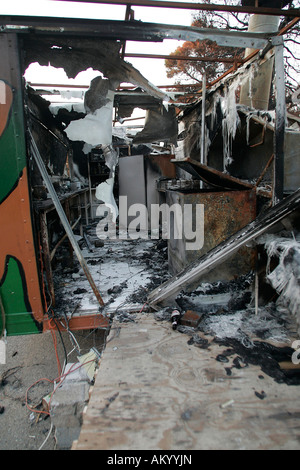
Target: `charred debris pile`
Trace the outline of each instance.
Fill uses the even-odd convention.
[[[293,351],[291,339],[299,332],[300,291],[299,184],[299,119],[282,109],[282,90],[278,88],[281,70],[273,47],[206,90],[206,96],[186,104],[180,103],[154,86],[133,67],[120,57],[121,42],[108,40],[95,43],[91,38],[73,38],[44,36],[38,42],[29,35],[24,40],[24,69],[33,62],[63,67],[70,78],[89,67],[100,71],[85,93],[80,108],[54,106],[40,97],[44,90],[27,87],[27,109],[29,126],[52,182],[68,214],[70,223],[89,272],[73,259],[57,213],[50,210],[49,193],[33,161],[31,171],[38,234],[44,227],[43,249],[47,294],[59,314],[68,305],[69,315],[99,314],[99,307],[90,287],[96,285],[104,300],[100,311],[111,319],[134,322],[134,312],[151,311],[156,319],[168,320],[174,331],[190,335],[189,344],[207,348],[213,339],[227,348],[217,360],[227,361],[234,349],[240,356],[234,367],[241,367],[251,363],[267,367],[276,380],[290,381],[277,364],[290,359]],[[188,225],[197,242],[194,249],[186,249],[192,237],[177,237],[172,229],[167,237],[151,238],[148,229],[151,224],[151,206],[163,204],[170,208],[174,203],[183,210],[186,204],[192,206],[191,219],[185,218],[182,228]],[[145,229],[148,237],[118,238],[125,223],[120,201],[126,196],[128,205],[141,204],[147,209],[139,218],[139,229]],[[147,116],[142,130],[115,126],[130,116],[136,107],[146,110]],[[105,218],[103,207],[112,207],[109,222],[115,225],[117,237],[104,236],[99,240],[99,222]],[[68,204],[74,190],[82,196],[76,205]],[[120,85],[125,82],[132,83],[136,89],[122,92]],[[269,101],[271,86],[276,87],[276,103]],[[48,226],[40,225],[47,210],[49,214]],[[277,362],[268,366],[261,363],[267,357]],[[270,85],[263,90],[259,87],[262,80]],[[200,205],[199,219],[194,215]]]

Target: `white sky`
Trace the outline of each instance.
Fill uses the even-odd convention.
[[[2,0],[0,6],[0,15],[56,16],[59,17],[88,18],[101,19],[124,20],[125,16],[126,6],[122,5],[93,4],[85,3],[48,0],[11,0],[7,2]],[[144,22],[169,24],[187,26],[191,26],[192,16],[192,11],[160,8],[140,7],[132,7],[135,14],[135,20],[140,20]],[[139,70],[150,82],[156,85],[163,85],[174,82],[167,78],[163,59],[144,59],[126,58],[126,60]],[[126,45],[126,52],[133,53],[170,54],[182,43],[175,40],[166,40],[161,43],[148,43],[132,42],[128,41]],[[66,77],[64,71],[61,69],[56,72],[53,69],[50,74],[48,67],[39,67],[32,65],[26,74],[26,80],[34,82],[66,83]],[[90,79],[96,75],[90,71],[76,78],[74,83],[84,84],[88,84]]]

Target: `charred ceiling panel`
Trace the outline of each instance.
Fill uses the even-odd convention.
[[[95,70],[101,71],[105,77],[110,79],[116,88],[120,82],[127,82],[141,87],[151,95],[162,100],[168,100],[168,96],[152,84],[136,69],[129,63],[120,58],[120,51],[122,43],[115,41],[98,40],[87,38],[72,38],[49,36],[41,38],[37,41],[35,37],[30,36],[23,39],[23,47],[25,51],[24,62],[25,70],[32,62],[38,62],[41,66],[50,64],[57,68],[63,67],[69,78],[75,78],[78,73],[91,67]]]
[[[117,117],[121,119],[131,116],[134,108],[140,108],[145,110],[152,109],[156,109],[161,106],[161,100],[149,95],[140,88],[136,88],[135,90],[129,90],[125,92],[116,92],[115,97],[114,103],[117,110]]]
[[[177,124],[175,108],[170,107],[167,111],[164,106],[161,106],[160,109],[152,109],[147,111],[144,129],[136,135],[133,139],[133,143],[143,143],[159,141],[166,142],[173,144],[176,144],[177,140]]]
[[[84,103],[85,109],[89,112],[93,113],[98,109],[108,104],[112,100],[108,97],[110,96],[110,92],[114,92],[115,85],[108,79],[104,79],[100,76],[94,78],[91,82],[90,87],[85,94]]]
[[[28,117],[31,123],[31,128],[36,140],[39,149],[43,156],[44,162],[47,165],[50,175],[63,176],[68,155],[71,149],[69,142],[64,133],[61,125],[53,116],[49,110],[49,102],[34,94],[32,89],[28,86],[27,91],[27,107]],[[32,169],[32,182],[33,186],[41,186],[43,183],[40,173],[34,165]]]
[[[24,70],[28,67],[30,63],[37,62],[42,65],[51,65],[57,68],[63,68],[69,78],[75,78],[80,71],[90,68],[100,71],[103,75],[95,78],[85,96],[84,104],[86,115],[82,118],[69,122],[65,131],[69,139],[73,141],[82,141],[93,147],[100,145],[107,146],[112,145],[112,131],[113,107],[116,106],[118,110],[118,117],[123,118],[131,115],[134,108],[139,107],[149,111],[145,129],[139,135],[133,143],[147,143],[155,141],[167,141],[176,144],[177,134],[177,127],[174,110],[166,110],[161,104],[169,100],[169,96],[153,85],[135,68],[120,57],[121,41],[97,40],[90,38],[82,38],[49,36],[41,37],[39,41],[30,36],[23,39],[24,55]],[[131,83],[139,87],[139,91],[116,97],[116,91],[121,82]],[[154,133],[153,123],[157,129]]]

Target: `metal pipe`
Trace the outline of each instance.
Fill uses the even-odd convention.
[[[134,0],[136,1],[128,0],[53,0],[56,1],[74,1],[80,3],[112,4],[113,5],[125,5],[149,7],[182,9],[204,11],[217,11],[238,13],[257,14],[294,17],[300,16],[300,9],[291,9],[285,10],[277,8],[242,6],[225,5],[181,2],[172,1],[150,0]]]
[[[273,202],[274,205],[283,199],[284,187],[284,143],[286,120],[286,108],[285,85],[284,56],[284,47],[283,43],[275,46],[275,73],[276,95],[275,123],[274,136],[274,152],[275,156],[274,163],[274,179]]]
[[[206,164],[205,147],[205,114],[206,94],[206,73],[204,72],[202,76],[202,107],[201,111],[202,111],[201,132],[201,158],[200,163],[202,164]]]
[[[166,59],[177,60],[182,61],[182,60],[186,61],[205,62],[230,63],[242,62],[242,59],[226,58],[210,57],[204,56],[206,57],[192,57],[181,55],[167,55],[149,54],[127,53],[126,52],[125,57],[136,58],[162,59]]]
[[[254,77],[250,72],[247,79],[242,84],[240,92],[240,104],[257,109],[264,110],[269,110],[269,101],[273,70],[274,58],[271,56],[268,60],[261,62],[255,72]],[[250,17],[248,29],[249,32],[269,33],[273,33],[278,31],[279,18],[274,16],[254,15]],[[252,48],[247,48],[245,51],[245,58],[254,51]]]

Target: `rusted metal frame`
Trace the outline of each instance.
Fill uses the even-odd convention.
[[[134,58],[139,58],[162,59],[169,59],[173,60],[197,62],[206,62],[229,63],[237,63],[242,62],[242,58],[223,58],[204,56],[206,57],[199,57],[179,55],[169,55],[149,54],[127,53],[125,53],[125,57]]]
[[[55,84],[37,83],[27,81],[27,84],[31,86],[32,87],[37,87],[35,88],[41,87],[41,88],[45,87],[58,88],[66,88],[85,89],[89,89],[90,86],[89,85],[85,85],[63,84]]]
[[[71,223],[71,219],[70,206],[69,200],[68,199],[62,203],[62,206],[67,218],[69,224]],[[69,238],[68,242],[70,261],[71,259],[73,263],[73,248]]]
[[[199,281],[202,276],[210,271],[219,264],[226,260],[236,252],[240,248],[246,245],[269,230],[284,218],[300,207],[300,188],[291,195],[288,196],[277,204],[266,211],[245,227],[234,234],[201,257],[188,265],[187,267],[151,292],[147,298],[147,302],[151,307],[156,308],[157,304],[165,301],[170,297],[174,298],[180,291],[184,291],[190,286]]]
[[[126,8],[125,19],[125,21],[133,20],[134,18],[134,13],[132,9],[131,11],[131,4],[128,4]],[[123,60],[125,56],[126,44],[126,40],[125,40],[122,45],[121,56],[121,57]]]
[[[97,312],[86,315],[75,315],[68,320],[67,326],[65,320],[61,319],[58,321],[56,321],[56,326],[59,330],[64,331],[72,330],[70,331],[82,330],[105,329],[109,328],[110,322],[109,317],[105,315]],[[43,323],[43,332],[53,329],[53,325],[51,325],[51,318],[46,318]]]
[[[278,36],[280,36],[285,34],[291,30],[300,20],[300,15],[299,15],[289,22],[286,26],[282,28],[278,34]]]
[[[274,138],[274,174],[273,197],[273,203],[274,205],[283,199],[284,191],[284,144],[286,121],[286,108],[285,85],[284,56],[284,52],[283,37],[277,37],[278,43],[274,45],[275,53],[275,75],[276,97],[275,119]]]
[[[68,217],[69,222],[69,224],[72,219],[72,213],[71,211],[77,210],[77,213],[78,217],[81,216],[82,213],[81,200],[80,194],[76,194],[70,199],[75,199],[75,203],[72,205],[71,206],[68,200],[68,213],[66,213]],[[80,217],[80,235],[83,236],[83,230],[82,217]]]
[[[79,194],[77,200],[78,198],[77,204],[78,216],[82,214],[82,211],[81,198]],[[83,229],[82,216],[80,219],[80,235],[83,236]]]
[[[63,242],[67,237],[67,234],[64,234],[64,235],[58,242],[52,250],[50,256],[51,261],[52,261],[58,248]],[[81,216],[79,216],[76,220],[71,227],[72,229],[72,230],[76,227],[79,222],[81,218]]]
[[[263,128],[261,136],[261,140],[257,143],[251,145],[248,147],[252,148],[262,145],[264,143],[265,133],[266,126],[263,126]]]
[[[87,278],[100,306],[104,308],[104,303],[102,298],[97,288],[89,270],[86,261],[83,256],[78,244],[75,238],[66,215],[63,209],[57,194],[50,179],[41,156],[35,142],[30,130],[28,130],[32,152],[35,161],[43,178],[48,191],[52,199],[54,205],[60,218],[62,224],[71,243],[75,253]]]
[[[127,5],[149,7],[161,8],[182,9],[204,11],[209,11],[214,12],[216,11],[238,13],[259,14],[265,15],[286,16],[294,17],[299,15],[299,9],[293,9],[285,10],[277,8],[242,6],[197,3],[153,0],[134,0],[136,1],[128,0],[65,0],[68,1],[74,1],[80,3],[112,4],[113,5]],[[54,0],[58,2],[63,0]]]
[[[258,179],[255,185],[256,189],[262,180],[266,172],[272,163],[274,159],[274,155],[273,153],[266,165]]]
[[[49,294],[51,299],[51,304],[54,308],[55,304],[55,295],[53,281],[50,250],[47,221],[47,211],[42,211],[40,214],[40,220],[41,242],[42,246],[45,271],[48,289]]]

